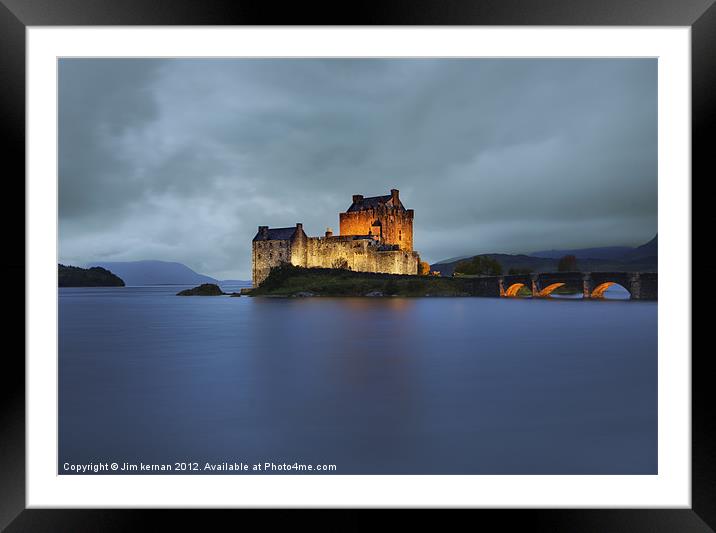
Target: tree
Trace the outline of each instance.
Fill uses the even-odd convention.
[[[430,271],[430,264],[424,261],[420,261],[418,271],[419,275],[429,275]]]
[[[454,272],[458,274],[485,276],[491,276],[500,275],[502,272],[502,267],[498,261],[488,256],[474,256],[473,258],[460,261],[456,266]]]
[[[508,272],[509,275],[523,275],[530,274],[534,271],[532,269],[526,268],[521,269],[519,268],[510,268]]]
[[[558,267],[558,271],[562,272],[571,271],[576,271],[578,270],[576,257],[573,255],[565,255],[559,260]]]

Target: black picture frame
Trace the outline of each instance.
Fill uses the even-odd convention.
[[[12,296],[5,301],[24,300],[24,285],[33,281],[26,278],[25,237],[16,229],[24,216],[24,206],[25,144],[25,28],[29,26],[136,25],[481,25],[690,26],[692,39],[692,193],[716,175],[709,141],[716,131],[716,7],[713,0],[599,0],[416,0],[409,2],[391,0],[333,5],[294,3],[278,6],[271,2],[164,0],[0,0],[0,126],[3,142],[5,204],[2,213],[7,255],[1,269]],[[713,531],[716,527],[716,418],[710,413],[711,387],[705,352],[692,351],[692,507],[688,509],[590,509],[475,510],[479,523],[498,522],[504,527],[522,527],[530,531],[641,531],[660,532]],[[5,349],[2,358],[0,420],[0,527],[10,531],[132,531],[159,520],[165,530],[171,520],[179,520],[184,527],[207,529],[207,520],[218,518],[212,513],[190,511],[25,509],[25,335],[15,347]],[[6,313],[5,330],[17,339],[24,330],[25,312]],[[232,511],[222,511],[218,519],[225,520]]]

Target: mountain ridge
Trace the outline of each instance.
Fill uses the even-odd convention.
[[[525,255],[533,257],[558,259],[566,255],[574,255],[579,259],[602,259],[621,260],[630,257],[647,257],[653,255],[657,255],[658,235],[646,243],[636,247],[618,246],[596,247],[573,249],[557,249],[537,251]]]
[[[579,270],[590,271],[657,271],[658,263],[658,234],[648,242],[638,247],[608,247],[540,251],[527,254],[508,254],[496,253],[474,254],[497,260],[501,265],[505,274],[511,269],[528,270],[535,272],[557,271],[559,259],[565,255],[576,255]],[[460,261],[475,255],[452,260],[444,260],[431,264],[431,270],[439,271],[444,276],[451,276],[456,266]]]
[[[98,266],[111,271],[124,280],[126,285],[131,286],[164,285],[177,285],[209,283],[218,283],[216,279],[196,272],[184,264],[177,262],[154,260],[142,260],[138,261],[126,261],[106,262],[100,261],[87,263],[86,267]]]

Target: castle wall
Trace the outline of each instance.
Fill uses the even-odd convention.
[[[253,286],[258,286],[268,275],[271,268],[280,264],[291,260],[291,250],[290,241],[286,240],[266,240],[264,241],[254,241],[252,247],[252,280]]]
[[[399,274],[418,275],[418,270],[419,256],[417,252],[404,250],[396,251],[380,251],[375,253],[375,270],[372,272]]]
[[[400,250],[392,251],[379,251],[377,242],[363,239],[359,240],[345,239],[338,237],[308,237],[307,242],[307,258],[305,266],[321,268],[338,268],[344,260],[349,269],[355,271],[403,274],[418,275],[418,256],[416,252]]]
[[[290,241],[290,262],[295,266],[305,267],[307,263],[307,244],[308,238],[302,229],[301,231],[297,233],[292,241]]]
[[[397,244],[401,250],[413,251],[413,210],[404,211],[388,207],[381,207],[350,212],[340,213],[339,217],[340,223],[340,235],[368,235],[369,231],[375,236],[381,229],[371,225],[377,220],[381,222],[383,242],[387,244]]]

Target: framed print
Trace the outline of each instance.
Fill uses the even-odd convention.
[[[308,19],[308,11],[264,13],[262,7],[172,4],[172,11],[86,2],[1,4],[4,127],[9,135],[7,157],[24,177],[25,264],[10,263],[6,275],[25,278],[25,350],[12,350],[3,425],[3,528],[130,529],[152,508],[466,508],[542,530],[709,531],[715,522],[713,428],[702,354],[692,348],[692,174],[706,176],[713,113],[715,9],[709,2],[665,3],[648,9],[632,3],[561,5],[427,3],[409,10],[359,10],[353,18]],[[6,228],[19,218],[7,209]]]

